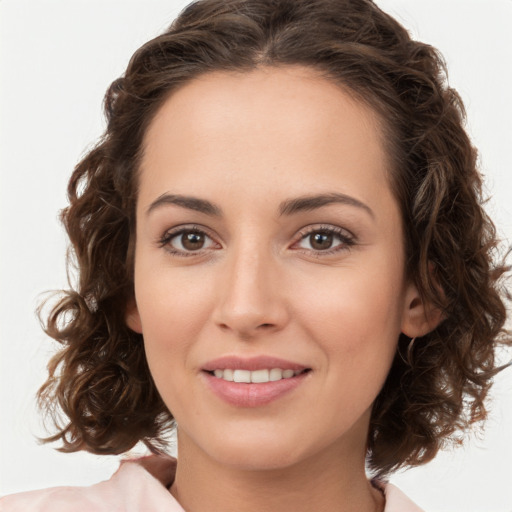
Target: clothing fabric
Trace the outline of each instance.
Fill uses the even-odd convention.
[[[167,458],[148,458],[123,462],[118,470],[110,479],[88,487],[59,487],[20,493],[0,498],[0,512],[166,512],[185,512],[168,490],[174,479],[176,464],[175,459]],[[394,485],[386,484],[383,488],[386,500],[385,512],[424,512]]]

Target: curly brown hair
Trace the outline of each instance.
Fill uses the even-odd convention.
[[[46,320],[46,332],[63,346],[49,364],[49,378],[39,392],[40,404],[52,414],[58,431],[46,441],[62,440],[64,451],[86,450],[102,454],[121,454],[141,440],[154,451],[165,449],[164,436],[173,419],[154,386],[145,357],[141,335],[128,329],[124,314],[133,296],[133,259],[137,173],[144,134],[160,106],[172,92],[198,75],[219,70],[249,71],[259,66],[306,65],[340,85],[379,114],[392,164],[391,183],[403,217],[408,276],[417,286],[424,301],[442,310],[443,320],[435,330],[413,343],[403,334],[398,341],[398,349],[387,380],[374,405],[368,437],[368,467],[381,477],[401,467],[417,465],[431,460],[442,446],[486,416],[485,398],[498,368],[495,359],[497,345],[511,343],[503,327],[506,319],[504,276],[507,270],[500,260],[494,225],[483,210],[482,180],[476,168],[476,153],[464,129],[465,110],[457,93],[447,84],[444,60],[433,47],[413,40],[403,27],[369,0],[200,0],[185,9],[166,32],[145,44],[134,54],[123,77],[113,82],[104,98],[108,125],[102,138],[76,167],[67,188],[70,204],[61,214],[71,242],[71,257],[77,268],[77,284],[62,294]],[[62,424],[59,410],[68,418]]]

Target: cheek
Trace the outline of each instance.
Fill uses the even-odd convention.
[[[330,364],[345,364],[348,360],[347,371],[351,372],[355,367],[359,372],[363,367],[374,370],[382,368],[387,371],[394,353],[400,331],[403,297],[400,287],[400,272],[386,272],[380,266],[359,268],[340,268],[334,280],[332,276],[325,276],[324,280],[319,280],[317,275],[314,283],[315,287],[307,280],[302,283],[303,290],[296,295],[303,298],[298,304],[300,308],[296,316],[303,319],[304,326],[323,348]],[[306,289],[315,289],[315,293],[306,293]]]
[[[387,378],[396,350],[400,330],[401,294],[385,274],[366,272],[355,272],[351,270],[338,284],[331,282],[327,292],[316,294],[312,300],[305,301],[303,308],[299,313],[310,338],[315,340],[322,352],[327,371],[321,392],[318,406],[323,412],[328,411],[329,420],[331,424],[348,428],[350,421],[358,417],[365,417]]]
[[[155,384],[167,407],[176,418],[195,416],[200,413],[190,404],[198,403],[199,397],[195,395],[197,391],[190,383],[190,379],[194,377],[196,369],[193,364],[196,341],[200,337],[205,320],[209,317],[210,305],[204,287],[200,286],[201,281],[196,281],[195,285],[181,272],[160,272],[158,278],[151,277],[151,272],[147,272],[147,280],[141,274],[136,290],[137,302],[141,318],[146,358]],[[182,411],[187,411],[186,416]]]
[[[207,290],[208,282],[181,270],[174,272],[168,268],[166,272],[144,272],[144,267],[140,265],[141,272],[137,274],[135,284],[136,290],[137,304],[142,323],[142,327],[147,356],[152,372],[158,373],[164,373],[169,366],[187,364],[186,357],[192,341],[198,337],[205,321],[209,316],[211,308],[211,291]]]

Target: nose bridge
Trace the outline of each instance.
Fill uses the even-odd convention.
[[[280,293],[278,280],[279,274],[278,263],[269,245],[258,241],[258,236],[242,238],[232,245],[228,252],[220,284],[220,299],[217,309],[216,321],[220,325],[245,336],[255,335],[259,331],[271,329],[275,330],[281,328],[286,321],[286,308],[283,297]]]

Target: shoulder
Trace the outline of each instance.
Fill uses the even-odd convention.
[[[89,488],[69,487],[59,487],[19,493],[0,498],[0,512],[20,512],[29,510],[36,512],[59,512],[67,511],[84,512],[88,511],[93,512],[100,512],[108,510],[108,506],[106,503],[98,502],[94,486]]]
[[[0,498],[0,512],[144,512],[148,510],[157,510],[161,512],[184,512],[182,508],[167,490],[174,478],[176,460],[166,457],[149,457],[137,460],[123,462],[118,470],[109,480],[87,487],[58,487],[16,494]],[[379,485],[386,497],[386,504],[384,512],[424,512],[411,501],[405,494],[392,484]]]
[[[0,512],[25,512],[29,510],[35,512],[142,512],[148,510],[158,510],[164,512],[184,512],[168,491],[166,487],[167,482],[160,478],[161,473],[167,479],[174,472],[175,463],[174,459],[169,459],[158,468],[158,474],[143,460],[123,462],[118,470],[109,480],[87,487],[59,487],[15,494],[0,499]]]
[[[386,498],[386,504],[384,512],[425,512],[409,499],[400,489],[393,485],[388,483],[382,487]]]

